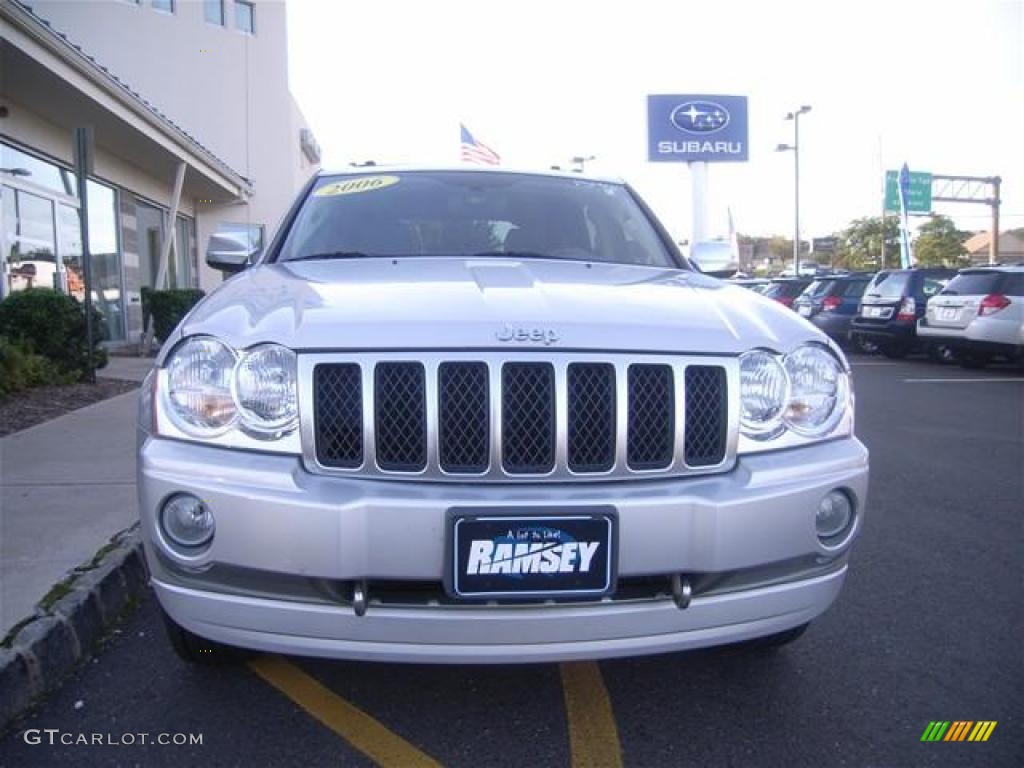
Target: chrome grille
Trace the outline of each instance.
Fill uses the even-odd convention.
[[[302,440],[307,466],[321,473],[416,479],[507,482],[547,478],[574,481],[702,474],[729,469],[735,456],[738,411],[731,399],[738,395],[738,367],[735,358],[717,359],[678,356],[554,353],[544,352],[513,355],[487,352],[315,354],[299,355],[299,374],[305,390],[300,395]]]

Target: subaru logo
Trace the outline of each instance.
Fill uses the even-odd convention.
[[[678,105],[671,111],[670,118],[673,125],[680,130],[688,133],[699,134],[708,134],[716,132],[727,126],[730,120],[729,111],[718,103],[707,101],[689,101]]]

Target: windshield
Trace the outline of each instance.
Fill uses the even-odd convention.
[[[815,280],[801,293],[801,298],[817,298],[827,293],[831,288],[834,282],[833,280]]]
[[[322,178],[304,202],[277,260],[419,256],[548,258],[607,262],[660,267],[679,267],[665,247],[649,219],[624,185],[579,179],[518,174],[449,171],[445,172],[411,172]]]
[[[962,295],[966,296],[981,295],[1001,292],[1000,286],[1003,278],[1003,273],[997,271],[985,270],[984,271],[962,272],[952,279],[946,287],[940,293],[944,295]]]
[[[865,293],[866,296],[874,296],[886,298],[901,298],[910,279],[910,272],[900,272],[881,272],[874,279]]]
[[[794,297],[799,296],[808,284],[800,281],[775,281],[763,291],[763,295],[771,298]]]

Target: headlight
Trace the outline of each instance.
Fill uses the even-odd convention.
[[[755,439],[764,440],[777,436],[784,428],[782,418],[789,396],[789,383],[786,371],[775,354],[762,350],[754,350],[740,356],[741,400],[741,428],[744,434]]]
[[[239,413],[243,429],[254,436],[267,439],[274,439],[294,429],[297,423],[297,387],[296,356],[290,349],[274,344],[256,346],[243,352],[235,370],[233,387],[234,401]]]
[[[223,433],[233,425],[237,414],[231,391],[231,380],[236,361],[235,353],[226,345],[210,337],[195,337],[182,344],[172,355],[166,366],[168,383],[166,399],[169,413],[176,426],[186,433],[198,437],[209,437]]]
[[[785,425],[800,435],[812,437],[824,435],[833,429],[842,416],[848,401],[848,381],[846,373],[837,359],[822,347],[810,343],[800,347],[785,357],[784,364],[790,383],[790,395],[783,417]]]

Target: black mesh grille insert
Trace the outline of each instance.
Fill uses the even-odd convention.
[[[568,398],[568,467],[575,472],[603,472],[613,468],[615,456],[615,397],[615,370],[613,365],[601,363],[573,363],[568,368],[567,380]]]
[[[716,465],[724,459],[726,446],[727,420],[727,386],[725,368],[714,366],[688,366],[685,375],[686,409],[685,460],[688,466],[695,467]]]
[[[458,473],[480,473],[485,471],[489,464],[490,421],[489,402],[488,369],[484,362],[446,362],[439,366],[439,458],[441,467],[447,472]]]
[[[315,440],[317,459],[324,466],[343,468],[355,468],[363,464],[363,423],[361,370],[358,364],[317,364],[314,373],[314,409],[316,416]]]
[[[507,363],[502,368],[502,439],[503,465],[507,472],[516,474],[545,473],[553,469],[555,454],[555,393],[553,367],[547,363]]]
[[[627,462],[631,469],[662,469],[669,466],[673,457],[674,417],[673,372],[669,365],[638,365],[628,367],[628,409]]]
[[[426,466],[426,451],[425,376],[422,364],[415,362],[378,363],[375,370],[375,438],[377,463],[381,469],[393,471],[420,471]]]

